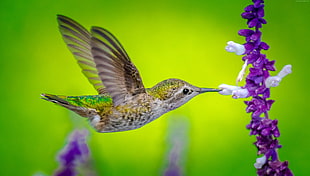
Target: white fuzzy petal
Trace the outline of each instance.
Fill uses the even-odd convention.
[[[265,164],[267,160],[266,161],[266,156],[264,155],[265,156],[256,159],[256,163],[254,163],[254,167],[257,169],[261,169],[264,164]]]
[[[292,73],[292,66],[290,65],[285,65],[280,72],[279,72],[277,76],[271,76],[266,79],[265,84],[267,88],[274,87],[278,86],[282,79],[289,74]]]
[[[282,79],[278,76],[271,76],[267,78],[265,82],[265,84],[267,88],[274,87],[278,86],[280,82]]]
[[[232,92],[233,98],[237,99],[238,98],[244,98],[248,97],[249,93],[247,89],[241,89],[243,88],[236,90],[235,90]]]
[[[226,51],[231,52],[235,52],[236,55],[243,55],[245,53],[245,49],[244,45],[239,44],[232,41],[228,41],[230,42],[227,42],[227,46],[225,48]]]

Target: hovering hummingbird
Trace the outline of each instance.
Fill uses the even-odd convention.
[[[220,91],[219,89],[205,88],[198,88],[182,80],[176,79],[168,79],[161,82],[150,88],[145,88],[137,69],[118,40],[109,32],[105,29],[98,27],[92,27],[90,32],[74,20],[62,15],[57,16],[60,31],[63,38],[69,49],[76,59],[84,74],[97,91],[99,95],[77,96],[65,96],[46,94],[41,94],[42,98],[46,100],[62,106],[80,115],[89,119],[91,125],[99,132],[114,132],[132,130],[141,127],[168,112],[181,106],[197,95],[206,92],[216,92]]]

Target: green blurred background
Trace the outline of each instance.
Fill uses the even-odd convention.
[[[91,134],[89,142],[95,167],[99,175],[115,176],[126,175],[145,176],[160,175],[164,167],[166,150],[167,121],[170,116],[185,116],[190,119],[189,144],[184,169],[186,175],[255,175],[253,164],[256,158],[256,149],[252,144],[255,140],[244,127],[250,122],[250,115],[245,113],[245,106],[242,100],[237,100],[214,93],[198,96],[182,107],[163,116],[145,127],[132,131],[108,134],[97,133],[88,126],[86,121],[63,108],[40,99],[40,93],[50,93],[68,95],[84,95],[97,93],[81,73],[79,68],[60,36],[56,21],[56,14],[63,14],[76,20],[89,29],[91,25],[102,26],[115,34],[124,46],[139,70],[146,87],[151,87],[161,80],[169,78],[181,78],[197,86],[216,87],[222,83],[233,84],[242,64],[241,57],[225,51],[226,42],[230,40],[243,43],[245,39],[237,35],[238,30],[246,27],[245,22],[239,15],[250,0],[194,1],[150,1],[134,0],[130,1],[96,0],[81,1],[77,0],[62,1],[56,0],[1,0],[0,5],[1,38],[0,103],[1,110],[0,135],[1,139],[0,151],[1,156],[0,175],[32,175],[39,171],[50,174],[59,166],[55,159],[56,154],[64,145],[66,137],[76,126],[90,128]],[[287,64],[293,64],[293,73],[285,78],[280,86],[272,89],[272,98],[276,100],[269,117],[279,119],[279,127],[281,132],[280,143],[284,146],[279,151],[281,160],[289,160],[292,171],[297,175],[308,175],[310,159],[309,104],[309,76],[310,2],[306,0],[300,1],[266,1],[266,17],[268,24],[263,27],[263,38],[271,47],[266,53],[268,58],[277,60],[276,67],[280,69]]]

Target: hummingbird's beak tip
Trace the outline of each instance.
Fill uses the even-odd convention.
[[[200,88],[200,89],[199,93],[212,92],[217,92],[221,91],[221,89],[209,88]]]

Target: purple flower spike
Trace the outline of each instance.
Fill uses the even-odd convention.
[[[288,167],[288,161],[280,162],[277,151],[282,147],[277,138],[280,137],[280,132],[278,126],[278,120],[273,120],[269,118],[269,112],[274,101],[275,100],[268,99],[270,96],[270,88],[278,86],[283,77],[291,73],[291,65],[287,65],[275,76],[270,76],[270,71],[275,71],[275,61],[270,61],[265,54],[261,54],[261,50],[269,50],[269,45],[262,41],[262,33],[261,31],[262,25],[268,23],[264,18],[265,14],[264,9],[264,0],[252,0],[253,4],[246,6],[243,13],[241,14],[242,18],[246,19],[248,27],[253,29],[242,29],[238,31],[238,35],[245,37],[246,44],[244,44],[245,51],[243,54],[242,60],[245,62],[240,75],[244,76],[246,65],[253,65],[249,69],[249,73],[246,77],[246,83],[244,87],[231,86],[223,84],[219,86],[223,91],[218,92],[223,95],[227,95],[232,94],[234,98],[238,97],[239,98],[251,97],[251,100],[245,101],[247,113],[251,113],[251,123],[245,126],[250,131],[250,135],[256,135],[256,140],[254,143],[257,149],[257,155],[262,155],[256,159],[254,166],[257,170],[257,174],[260,176],[292,176],[292,173]]]
[[[188,121],[189,120],[184,117],[177,117],[175,118],[171,117],[168,125],[169,129],[168,134],[168,141],[167,141],[170,145],[167,157],[168,162],[163,174],[165,176],[179,176],[183,175],[182,160],[185,156],[187,146],[188,130]]]
[[[74,130],[68,139],[68,143],[66,144],[65,148],[61,150],[58,159],[61,165],[59,169],[58,168],[54,175],[57,176],[76,176],[77,174],[77,167],[83,164],[87,164],[89,160],[89,151],[88,147],[86,143],[86,138],[88,135],[88,131],[86,130]]]

